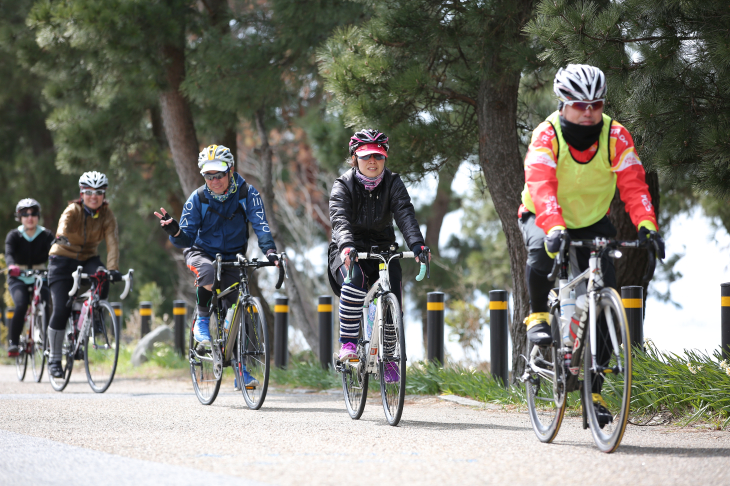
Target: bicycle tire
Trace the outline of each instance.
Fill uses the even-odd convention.
[[[221,382],[221,378],[215,378],[211,345],[204,345],[196,342],[193,335],[194,329],[194,323],[197,316],[197,308],[193,313],[190,323],[189,336],[189,360],[191,377],[195,393],[201,404],[206,405],[211,405],[215,400],[218,394]],[[211,314],[211,326],[213,326],[216,316]]]
[[[104,393],[112,383],[118,362],[120,329],[120,324],[110,303],[102,300],[98,302],[98,307],[92,310],[92,321],[88,328],[84,343],[84,361],[87,379],[92,390],[97,393]]]
[[[358,359],[357,366],[353,366],[343,363],[342,379],[343,393],[348,413],[353,420],[358,420],[363,414],[367,399],[369,376],[365,369],[367,361],[367,356],[365,348],[362,344],[357,344],[357,351]]]
[[[48,376],[52,387],[54,390],[59,392],[63,391],[68,384],[73,370],[75,340],[76,334],[73,321],[69,317],[64,333],[64,337],[61,356],[62,360],[62,368],[64,372],[63,376],[59,378],[53,377],[49,370]],[[49,350],[49,342],[46,338],[45,343],[46,350]]]
[[[628,419],[631,395],[632,367],[628,324],[621,298],[613,288],[603,288],[599,293],[596,307],[597,313],[597,336],[590,335],[590,329],[586,333],[584,359],[584,383],[582,400],[595,444],[602,452],[611,453],[617,449],[623,437]],[[596,338],[597,352],[604,346],[609,345],[610,354],[605,367],[613,368],[611,372],[603,373],[593,369],[590,351],[592,342]],[[593,399],[593,390],[597,389],[599,381],[603,383],[600,393],[612,417],[611,423],[600,424]],[[614,328],[618,353],[614,349],[609,329],[612,323]],[[602,318],[605,318],[606,326],[605,333],[600,330]],[[623,373],[616,371],[620,363]]]
[[[382,330],[384,338],[382,342],[383,358],[379,363],[381,395],[384,412],[389,425],[396,426],[401,419],[403,410],[406,387],[406,349],[401,310],[397,300],[394,294],[388,293],[383,298],[383,311],[384,317]],[[386,347],[386,341],[393,342],[394,348],[389,351]],[[386,336],[390,334],[390,339]]]
[[[46,359],[45,350],[45,327],[46,319],[44,303],[41,301],[37,308],[34,317],[32,336],[31,355],[31,362],[33,375],[35,382],[41,382],[43,374]]]
[[[260,300],[253,296],[247,303],[240,315],[242,320],[239,330],[238,342],[236,347],[238,356],[238,363],[236,371],[243,397],[248,407],[252,410],[259,410],[263,404],[267,394],[270,368],[270,350],[267,323]],[[248,378],[252,378],[247,385],[244,379],[244,372],[248,372]]]
[[[560,327],[560,310],[559,305],[554,305],[550,313],[551,322],[550,324],[553,341],[550,346],[538,346],[541,359],[552,364],[552,370],[558,376],[554,376],[552,381],[548,377],[529,371],[530,375],[525,382],[526,394],[529,415],[533,430],[540,441],[544,443],[551,443],[556,437],[560,429],[565,412],[567,399],[566,386],[567,379],[565,366],[558,352],[558,347],[562,342]],[[545,407],[539,406],[543,402],[547,404],[551,403],[554,405]]]
[[[23,382],[27,371],[28,353],[29,342],[28,341],[27,334],[21,334],[20,339],[19,337],[18,353],[15,357],[16,375],[19,381]]]

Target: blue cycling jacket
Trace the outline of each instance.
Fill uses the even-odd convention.
[[[276,249],[271,233],[260,194],[253,186],[246,184],[248,191],[245,197],[234,192],[223,203],[213,199],[210,192],[206,192],[207,204],[203,204],[199,197],[197,190],[192,193],[185,203],[179,223],[181,231],[179,237],[169,237],[171,242],[178,248],[196,247],[213,257],[220,252],[225,260],[233,259],[237,253],[245,253],[248,240],[248,222],[250,222],[258,239],[258,244],[264,254],[271,249]],[[237,187],[237,191],[244,187],[245,180],[236,172],[234,175]],[[239,201],[243,211],[236,211]]]

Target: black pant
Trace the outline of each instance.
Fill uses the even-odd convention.
[[[73,278],[71,275],[78,266],[83,266],[82,273],[90,274],[95,273],[100,267],[104,268],[98,255],[85,261],[81,261],[65,257],[54,256],[49,259],[48,276],[49,283],[53,304],[53,312],[50,319],[49,328],[56,330],[64,330],[72,309],[67,304],[70,298],[68,294],[71,290],[73,286]],[[109,289],[109,281],[106,281],[102,287],[100,297],[105,300],[108,295]]]
[[[25,316],[33,294],[33,285],[25,283],[19,279],[11,276],[8,280],[9,289],[15,306],[14,315],[9,327],[9,339],[12,344],[18,344],[20,335],[23,329]],[[47,324],[48,316],[50,309],[50,295],[48,286],[45,282],[41,290],[41,295],[46,307],[46,322],[44,322],[44,328]]]

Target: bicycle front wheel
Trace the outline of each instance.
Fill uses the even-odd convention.
[[[266,397],[270,370],[269,341],[265,315],[259,299],[254,297],[246,305],[242,312],[238,340],[238,357],[237,376],[244,399],[248,407],[253,410],[258,410],[262,405]]]
[[[50,372],[48,374],[50,383],[54,390],[60,392],[64,390],[68,383],[73,369],[74,359],[74,349],[76,342],[74,338],[75,333],[73,320],[69,319],[67,322],[67,326],[64,332],[64,338],[62,346],[61,359],[61,365],[63,372],[63,376],[58,378],[54,377]],[[49,340],[45,339],[45,347],[48,352],[49,349]]]
[[[25,377],[27,369],[28,353],[29,344],[28,342],[27,333],[24,332],[19,339],[19,346],[18,354],[15,358],[16,374],[19,381],[23,381]]]
[[[631,351],[627,319],[621,299],[613,288],[605,288],[600,291],[596,307],[596,337],[587,332],[584,355],[584,370],[583,403],[595,444],[601,451],[609,453],[617,449],[624,434],[628,418],[631,393],[632,371]],[[595,342],[596,356],[595,362],[591,355],[592,340]]]
[[[98,306],[92,313],[92,321],[84,345],[84,360],[88,383],[94,392],[99,393],[105,392],[111,384],[114,377],[118,361],[119,347],[120,324],[111,305],[105,301],[99,301]]]
[[[358,344],[357,349],[358,358],[342,364],[342,380],[343,390],[347,411],[351,418],[355,420],[359,419],[362,415],[366,404],[369,378],[365,369],[367,361],[367,356],[364,348],[362,344]]]
[[[406,352],[404,331],[400,306],[394,294],[390,293],[384,296],[383,305],[383,337],[382,344],[383,358],[380,363],[380,379],[382,403],[387,421],[392,426],[396,426],[400,421],[403,410],[406,387]]]
[[[189,353],[190,371],[195,393],[201,404],[206,405],[212,404],[216,398],[220,388],[221,378],[216,378],[214,371],[214,362],[211,344],[202,344],[197,342],[194,338],[194,324],[197,317],[197,308],[193,313],[189,333]],[[215,312],[210,317],[210,329],[212,330],[216,320]]]
[[[561,343],[560,328],[560,309],[556,305],[551,311],[551,321],[550,325],[553,338],[553,344],[546,346],[539,346],[531,345],[531,351],[537,346],[537,354],[534,359],[530,352],[530,359],[536,361],[541,371],[537,372],[528,367],[528,375],[525,382],[528,410],[533,429],[538,438],[541,442],[548,443],[552,442],[558,434],[564,416],[566,405],[566,371],[555,345]]]
[[[31,355],[31,361],[34,380],[39,383],[42,379],[45,362],[45,331],[46,315],[43,301],[37,308],[34,317],[32,334]]]

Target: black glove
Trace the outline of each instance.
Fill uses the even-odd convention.
[[[567,231],[558,229],[553,229],[545,236],[544,243],[545,248],[547,253],[550,258],[554,259],[559,251],[562,241],[561,237],[565,234],[566,243],[569,243],[570,239]]]
[[[411,250],[414,254],[414,257],[419,257],[419,261],[422,253],[424,253],[426,258],[428,258],[428,254],[430,253],[430,249],[429,247],[418,244],[413,246]]]
[[[656,242],[657,248],[657,257],[662,261],[665,257],[665,243],[661,235],[656,231],[651,230],[645,227],[640,227],[638,234],[638,238],[641,243],[652,241]]]
[[[270,263],[274,263],[280,260],[278,256],[275,252],[275,250],[269,250],[271,251],[267,252],[266,257]]]
[[[178,222],[168,214],[167,212],[161,220],[162,221],[172,220],[172,223],[167,225],[161,226],[164,231],[171,236],[175,237],[180,230]]]
[[[122,281],[122,274],[117,270],[110,270],[109,273],[110,278],[111,282],[117,282]]]

